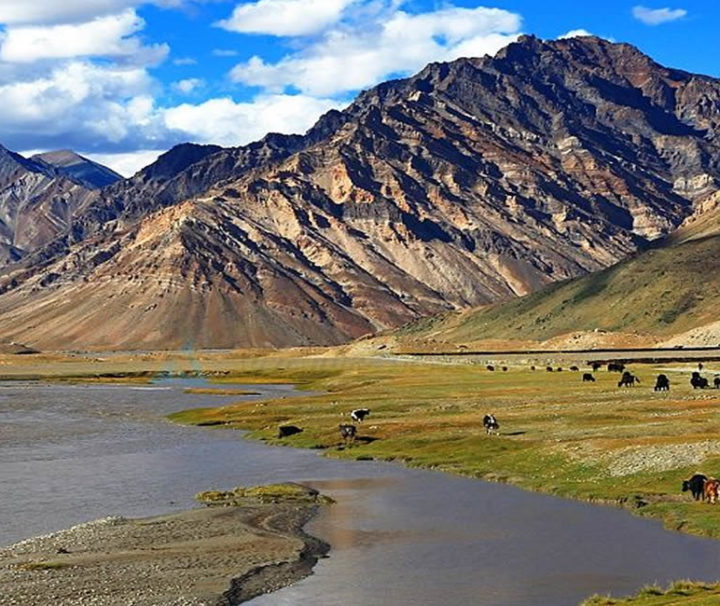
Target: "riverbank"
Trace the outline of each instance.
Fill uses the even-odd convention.
[[[76,526],[53,534],[26,540],[0,550],[0,605],[52,604],[56,606],[100,605],[105,606],[170,606],[214,606],[238,604],[296,581],[310,574],[317,559],[328,553],[329,545],[304,533],[303,528],[324,501],[313,491],[292,485],[292,497],[265,499],[267,492],[257,491],[231,506],[209,507],[163,516],[139,519],[107,518]]]
[[[715,390],[693,390],[688,381],[696,364],[633,364],[631,370],[640,378],[642,387],[618,389],[618,375],[605,370],[594,373],[595,382],[582,382],[582,373],[592,370],[577,360],[579,371],[557,370],[564,360],[503,360],[501,353],[485,365],[435,360],[431,364],[397,360],[391,369],[357,360],[353,368],[324,366],[325,377],[318,376],[319,368],[310,360],[296,362],[291,371],[309,389],[326,393],[288,402],[278,400],[179,413],[171,418],[183,423],[213,423],[250,430],[250,436],[271,443],[324,450],[328,456],[364,460],[386,460],[488,480],[511,483],[527,489],[585,501],[622,507],[637,515],[659,519],[671,530],[720,539],[720,507],[692,500],[680,491],[681,481],[698,471],[717,477],[720,469],[719,426],[720,394]],[[596,598],[588,605],[635,604],[643,606],[665,606],[690,603],[704,606],[719,603],[717,586],[685,584],[678,590],[661,591],[654,587],[630,599]],[[348,422],[351,409],[370,407],[370,418],[358,426],[358,440],[346,445],[338,436],[337,422]],[[274,368],[271,361],[255,362],[246,371],[258,381],[260,375],[270,380],[288,373],[288,367]],[[500,436],[487,436],[482,426],[482,416],[492,411],[500,421]],[[670,376],[670,393],[651,390],[658,373]],[[302,433],[280,439],[276,427],[283,424],[301,427]],[[718,363],[707,362],[703,373],[711,377],[720,370]],[[302,368],[307,368],[308,376],[302,381]],[[243,381],[241,372],[233,380]]]
[[[625,598],[614,598],[606,596],[594,596],[583,602],[580,606],[673,606],[679,604],[697,606],[717,606],[720,602],[720,584],[711,584],[686,581],[677,581],[667,588],[662,588],[655,585],[645,587],[633,596]]]
[[[510,483],[531,490],[582,500],[625,507],[638,515],[660,518],[669,529],[720,539],[720,507],[695,502],[680,490],[682,480],[699,470],[710,476],[720,475],[720,417],[720,390],[693,390],[688,381],[695,365],[632,365],[631,370],[641,378],[641,387],[619,389],[617,372],[596,371],[595,382],[582,382],[583,365],[578,372],[557,370],[557,361],[547,360],[554,372],[515,361],[504,372],[502,356],[498,354],[493,372],[480,364],[397,361],[381,364],[376,360],[328,360],[309,358],[290,361],[251,360],[216,382],[278,381],[291,376],[299,385],[319,393],[291,400],[272,400],[182,412],[169,417],[176,422],[248,429],[250,437],[276,444],[323,450],[330,457],[398,461],[410,466],[434,469],[486,480]],[[371,408],[371,416],[358,426],[358,439],[346,445],[338,433],[338,423],[350,421],[348,413],[355,408]],[[484,414],[494,412],[500,423],[500,436],[488,436],[481,423]],[[670,376],[671,392],[653,392],[654,377],[661,372]],[[288,438],[278,438],[278,425],[295,425],[304,431]],[[718,363],[707,363],[706,376],[720,370]]]

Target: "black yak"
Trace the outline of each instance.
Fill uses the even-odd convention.
[[[669,381],[668,377],[664,374],[659,374],[656,380],[656,385],[655,383],[654,391],[669,391]]]
[[[697,502],[703,495],[704,487],[707,477],[702,474],[695,474],[690,479],[682,481],[682,492],[690,491],[693,497]]]
[[[340,424],[339,427],[341,438],[345,441],[354,441],[357,433],[357,429],[354,425],[346,424]]]
[[[350,415],[353,420],[357,422],[361,422],[371,413],[370,409],[366,408],[355,409],[355,410],[351,411]]]
[[[697,388],[703,389],[708,387],[708,380],[701,376],[699,372],[695,371],[692,375],[690,382],[694,389],[699,389]]]
[[[628,386],[626,387],[634,386],[635,383],[640,383],[640,379],[628,371],[624,371],[620,381],[618,383],[618,387],[623,387]]]

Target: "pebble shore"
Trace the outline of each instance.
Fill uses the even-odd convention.
[[[301,531],[318,507],[293,503],[257,503],[238,507],[203,508],[165,516],[144,519],[106,518],[48,535],[37,537],[0,549],[0,606],[232,606],[287,585],[310,574],[318,558],[326,554],[329,546]]]

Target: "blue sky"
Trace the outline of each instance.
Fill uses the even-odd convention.
[[[524,32],[550,39],[579,30],[635,45],[662,64],[720,77],[720,55],[715,31],[720,21],[720,2],[713,0],[642,1],[516,0],[479,2],[467,0],[63,0],[0,0],[0,144],[23,153],[69,147],[129,175],[173,145],[185,141],[238,145],[260,138],[268,131],[304,132],[324,110],[343,106],[361,90],[391,77],[414,73],[431,61],[451,60],[459,56],[492,54]]]

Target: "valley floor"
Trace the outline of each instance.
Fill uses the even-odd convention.
[[[618,389],[619,374],[602,370],[594,373],[595,382],[583,383],[582,374],[590,370],[578,359],[552,359],[550,352],[541,358],[504,357],[500,352],[484,359],[348,358],[321,351],[268,353],[199,352],[62,357],[24,356],[0,367],[0,376],[62,378],[95,376],[103,380],[147,380],[147,373],[162,372],[203,374],[215,383],[294,383],[309,391],[306,397],[259,402],[182,412],[172,417],[178,422],[250,429],[250,437],[297,447],[324,449],[329,457],[388,460],[493,481],[508,482],[528,489],[581,500],[626,507],[635,514],[661,519],[669,529],[720,539],[720,506],[695,501],[680,491],[682,480],[699,471],[717,477],[720,471],[720,390],[693,390],[688,381],[698,364],[680,361],[654,364],[631,363],[630,370],[640,378],[640,386]],[[644,595],[627,604],[718,604],[717,589],[702,589],[694,596],[673,593],[668,596]],[[345,445],[338,432],[338,423],[350,423],[349,411],[364,407],[371,408],[370,417],[358,425],[358,438]],[[492,411],[500,423],[499,436],[487,436],[481,418]],[[654,392],[652,387],[658,372],[669,376],[670,392]],[[304,431],[287,438],[278,439],[278,425],[296,425]],[[703,374],[710,379],[720,370],[720,362],[706,361]],[[597,600],[588,604],[623,603]],[[564,369],[547,372],[545,366]],[[568,370],[573,363],[581,370]]]

